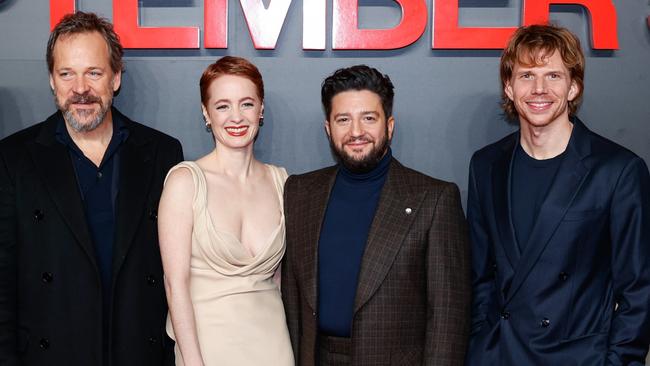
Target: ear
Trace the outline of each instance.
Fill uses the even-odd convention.
[[[121,85],[121,77],[122,73],[123,72],[119,71],[113,75],[113,91],[116,92],[119,88]]]
[[[573,101],[579,93],[580,92],[580,88],[574,80],[572,80],[571,83],[568,95],[568,101]]]
[[[390,116],[387,121],[388,139],[391,140],[393,135],[394,125],[395,121],[393,116]]]
[[[514,101],[514,97],[513,88],[510,81],[509,80],[505,82],[504,91],[508,98],[512,101]]]
[[[263,117],[264,111],[264,103],[261,104],[260,114],[260,118]]]
[[[324,121],[324,126],[327,136],[331,138],[331,135],[329,121],[327,120]]]
[[[201,104],[201,108],[203,116],[206,122],[208,122],[210,121],[209,116],[207,110],[203,104]]]
[[[49,80],[50,86],[52,90],[53,92],[55,88],[54,85],[54,79],[52,74],[50,72],[49,76]]]

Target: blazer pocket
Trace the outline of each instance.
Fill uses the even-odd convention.
[[[564,216],[563,221],[579,221],[596,218],[601,215],[604,211],[604,209],[591,209],[589,210],[568,210]]]

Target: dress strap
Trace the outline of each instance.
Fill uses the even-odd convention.
[[[288,177],[288,173],[287,173],[285,168],[275,166],[270,164],[266,164],[269,168],[272,173],[273,182],[274,182],[277,194],[278,194],[279,200],[281,207],[283,206],[283,194],[284,184]]]
[[[194,188],[193,205],[194,209],[203,209],[207,207],[207,185],[205,176],[203,172],[196,162],[192,161],[184,161],[179,163],[170,169],[165,179],[165,183],[172,171],[182,168],[188,169],[191,172],[194,184]]]

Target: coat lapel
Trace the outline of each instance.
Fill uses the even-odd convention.
[[[121,266],[132,243],[137,230],[148,211],[146,206],[148,193],[152,182],[154,151],[155,146],[148,136],[139,134],[137,128],[129,128],[129,136],[120,150],[119,155],[120,172],[119,177],[119,190],[116,201],[115,224],[115,239],[113,253],[113,278],[117,275]],[[130,125],[128,120],[114,110],[114,118],[123,118],[126,126]],[[151,215],[154,219],[157,214],[153,207]]]
[[[423,200],[426,195],[425,191],[413,192],[402,165],[394,159],[390,166],[387,179],[381,193],[377,209],[371,226],[361,264],[355,300],[354,311],[358,311],[370,298],[382,283],[403,243],[405,236],[409,231]],[[407,214],[407,208],[412,209]]]
[[[574,129],[563,159],[559,167],[548,193],[543,202],[520,261],[517,265],[510,288],[505,301],[510,300],[520,287],[538,260],[541,254],[550,241],[580,188],[589,170],[583,163],[582,159],[590,154],[590,142],[587,134],[588,130],[577,118],[574,122]]]
[[[57,124],[63,122],[63,116],[58,112],[47,120],[36,139],[34,144],[28,146],[36,167],[42,178],[43,185],[66,223],[90,261],[97,267],[94,248],[87,224],[76,175],[67,147],[56,140],[55,136]]]
[[[518,263],[521,254],[515,238],[513,225],[512,224],[510,194],[510,178],[512,159],[517,140],[520,134],[516,133],[502,146],[503,150],[501,156],[493,163],[492,172],[492,179],[493,201],[495,220],[497,226],[499,238],[497,242],[501,244],[512,268]]]
[[[304,187],[306,199],[309,200],[307,210],[301,220],[303,223],[306,235],[304,239],[303,252],[298,258],[305,259],[299,264],[303,266],[299,273],[304,273],[304,288],[307,289],[305,296],[312,309],[317,310],[317,296],[318,250],[318,246],[321,229],[330,194],[337,174],[337,169],[333,167],[323,171],[321,175],[315,176],[311,183]]]

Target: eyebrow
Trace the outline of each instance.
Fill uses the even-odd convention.
[[[217,100],[212,104],[216,104],[225,102],[230,103],[230,101],[231,100],[222,98],[222,99]],[[248,96],[250,97],[245,97],[240,99],[238,102],[242,102],[247,100],[251,100],[255,101],[255,99],[256,98]]]
[[[379,113],[376,111],[362,111],[358,113],[361,115],[373,114],[371,115],[379,116]],[[347,112],[341,112],[343,113],[338,113],[333,116],[335,118],[342,116],[351,116],[351,113]]]
[[[532,67],[530,68],[524,68],[519,70],[514,74],[516,75],[520,75],[522,74],[531,72],[531,71],[536,69],[536,67]],[[551,69],[546,71],[542,74],[556,73],[557,74],[565,74],[567,73],[560,69]]]

